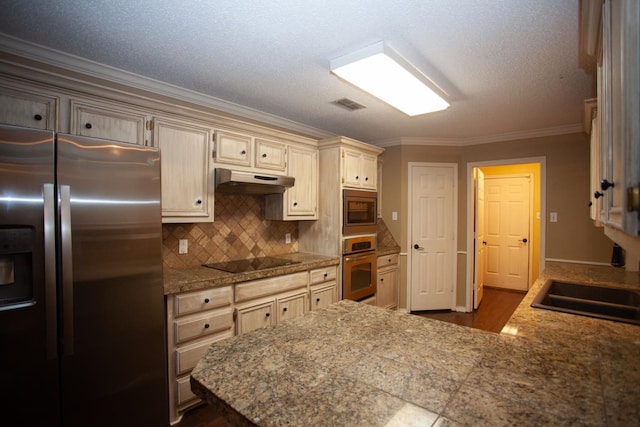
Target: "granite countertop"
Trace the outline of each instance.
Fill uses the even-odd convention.
[[[300,263],[244,273],[230,273],[201,266],[171,269],[164,269],[164,295],[225,286],[247,281],[294,273],[339,264],[341,258],[305,253],[293,253],[282,255],[277,257],[287,259]]]
[[[461,425],[562,425],[627,426],[640,424],[640,326],[532,308],[529,304],[547,277],[640,288],[640,275],[609,267],[548,263],[544,274],[532,287],[500,335],[345,300],[293,320],[214,343],[192,372],[191,385],[193,391],[224,414],[233,425],[292,426],[320,425],[377,426],[420,425],[454,426]]]

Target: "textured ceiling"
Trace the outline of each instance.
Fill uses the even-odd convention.
[[[593,77],[578,67],[578,0],[321,0],[241,1],[237,0],[1,0],[0,31],[8,35],[304,124],[328,132],[366,141],[376,141],[403,137],[444,140],[456,143],[572,126],[581,123],[582,101],[593,96]],[[329,74],[329,60],[382,40],[445,88],[450,96],[452,106],[446,111],[410,118]],[[346,97],[368,107],[353,113],[330,102]]]

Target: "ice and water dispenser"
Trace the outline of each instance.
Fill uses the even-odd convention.
[[[18,228],[0,228],[0,310],[6,310],[35,304],[32,270],[32,263],[34,243],[34,230],[29,227],[20,227]]]

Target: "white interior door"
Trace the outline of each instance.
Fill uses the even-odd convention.
[[[531,176],[485,176],[485,239],[487,243],[485,251],[484,285],[517,290],[528,290],[529,265],[530,195]]]
[[[476,228],[475,233],[475,258],[474,281],[475,285],[474,300],[474,309],[478,308],[481,302],[483,295],[484,280],[485,260],[485,247],[486,243],[485,236],[485,201],[484,174],[480,169],[476,169],[475,192],[475,221],[474,223]]]
[[[457,169],[455,165],[412,165],[410,174],[411,184],[411,229],[410,234],[411,254],[410,311],[426,310],[449,309],[454,307],[455,271],[455,233],[456,219],[455,202]]]

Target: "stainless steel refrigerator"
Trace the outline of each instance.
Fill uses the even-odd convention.
[[[0,125],[0,425],[12,426],[167,426],[168,419],[164,301],[162,281],[160,187],[160,152],[153,148]]]

